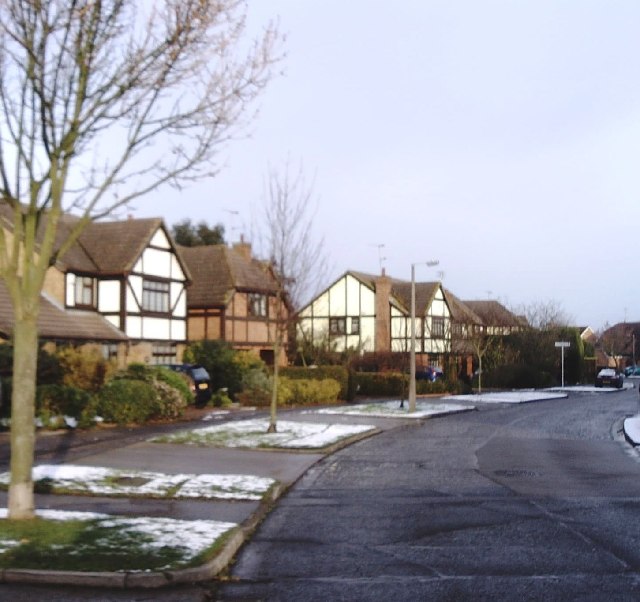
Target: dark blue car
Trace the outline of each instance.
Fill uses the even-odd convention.
[[[444,378],[444,374],[441,368],[437,367],[421,367],[416,370],[416,380],[426,380],[432,382],[434,382],[439,379]]]

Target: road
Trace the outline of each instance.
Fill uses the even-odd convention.
[[[618,434],[624,416],[638,411],[637,390],[617,393],[572,396],[568,399],[506,407],[502,406],[425,422],[422,426],[384,433],[340,452],[314,467],[279,505],[240,554],[232,572],[232,579],[218,588],[215,600],[397,600],[640,600],[640,461]]]
[[[638,391],[611,393],[572,395],[567,399],[508,406],[483,406],[478,411],[429,420],[419,425],[387,431],[334,454],[313,467],[278,504],[239,555],[226,579],[179,589],[143,591],[101,591],[86,589],[0,585],[0,599],[64,601],[202,600],[235,601],[396,600],[640,600],[640,460],[637,452],[624,442],[619,432],[624,417],[638,412]]]

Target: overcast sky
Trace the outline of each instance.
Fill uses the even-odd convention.
[[[230,241],[251,233],[262,202],[267,168],[301,163],[318,199],[315,234],[324,238],[331,269],[327,284],[348,269],[379,273],[382,264],[391,277],[410,279],[411,264],[438,258],[439,267],[416,266],[417,281],[440,280],[461,299],[496,298],[511,307],[555,301],[578,324],[600,329],[605,323],[640,320],[638,256],[640,223],[640,3],[636,0],[358,0],[271,0],[250,3],[249,14],[254,31],[274,17],[287,38],[284,74],[267,88],[249,138],[232,143],[220,158],[225,167],[217,178],[181,191],[164,190],[152,200],[139,200],[135,216],[163,216],[169,225],[186,218],[224,224]]]

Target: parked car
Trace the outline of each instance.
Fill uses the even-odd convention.
[[[625,376],[640,376],[640,366],[629,366],[624,369],[624,372]]]
[[[427,380],[433,382],[439,379],[444,378],[444,374],[441,368],[437,367],[423,367],[416,370],[416,380]]]
[[[622,388],[624,379],[624,375],[613,368],[603,368],[598,373],[596,377],[595,384],[596,387],[609,387]]]
[[[190,380],[192,391],[195,397],[195,405],[198,407],[204,407],[210,400],[212,396],[210,375],[203,366],[196,364],[188,364],[168,364],[164,366],[176,372],[185,374]]]

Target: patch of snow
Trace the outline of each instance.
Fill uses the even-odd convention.
[[[36,510],[36,515],[45,519],[63,521],[67,520],[84,521],[97,521],[101,527],[112,529],[120,533],[125,530],[135,534],[146,535],[146,544],[150,550],[168,547],[179,550],[183,561],[187,561],[201,553],[209,547],[222,535],[238,525],[228,522],[200,520],[182,520],[159,517],[127,517],[88,512],[80,512],[53,510]],[[1,540],[0,545],[0,552],[5,546],[16,545],[10,540]],[[6,508],[0,508],[0,519],[7,518],[8,512]]]
[[[337,442],[343,439],[375,429],[372,425],[338,425],[284,421],[277,421],[277,433],[267,433],[269,421],[261,419],[255,419],[233,422],[185,431],[152,439],[157,442],[173,442],[198,445],[207,445],[237,448],[241,447],[266,448],[302,448],[307,449],[322,448]]]
[[[519,391],[492,393],[484,393],[469,395],[452,396],[447,399],[471,401],[479,403],[525,403],[534,401],[538,401],[554,399],[567,398],[568,394],[560,392],[524,391]]]
[[[404,400],[403,407],[400,407],[400,400],[392,400],[394,401],[372,403],[368,404],[359,404],[351,406],[337,406],[333,408],[326,408],[310,411],[315,413],[341,415],[358,415],[376,417],[405,418],[416,419],[462,411],[475,410],[474,406],[447,403],[427,402],[420,401],[416,403],[416,410],[413,412],[409,412],[409,402]]]
[[[38,465],[32,469],[32,478],[36,481],[49,478],[53,487],[79,493],[96,495],[141,496],[176,498],[215,498],[245,500],[260,500],[276,480],[249,475],[181,474],[167,474],[151,472],[100,467],[62,464],[64,465]],[[9,484],[10,472],[0,474],[0,483]]]
[[[623,426],[625,433],[630,440],[636,445],[640,444],[640,416],[634,416],[625,419]]]

